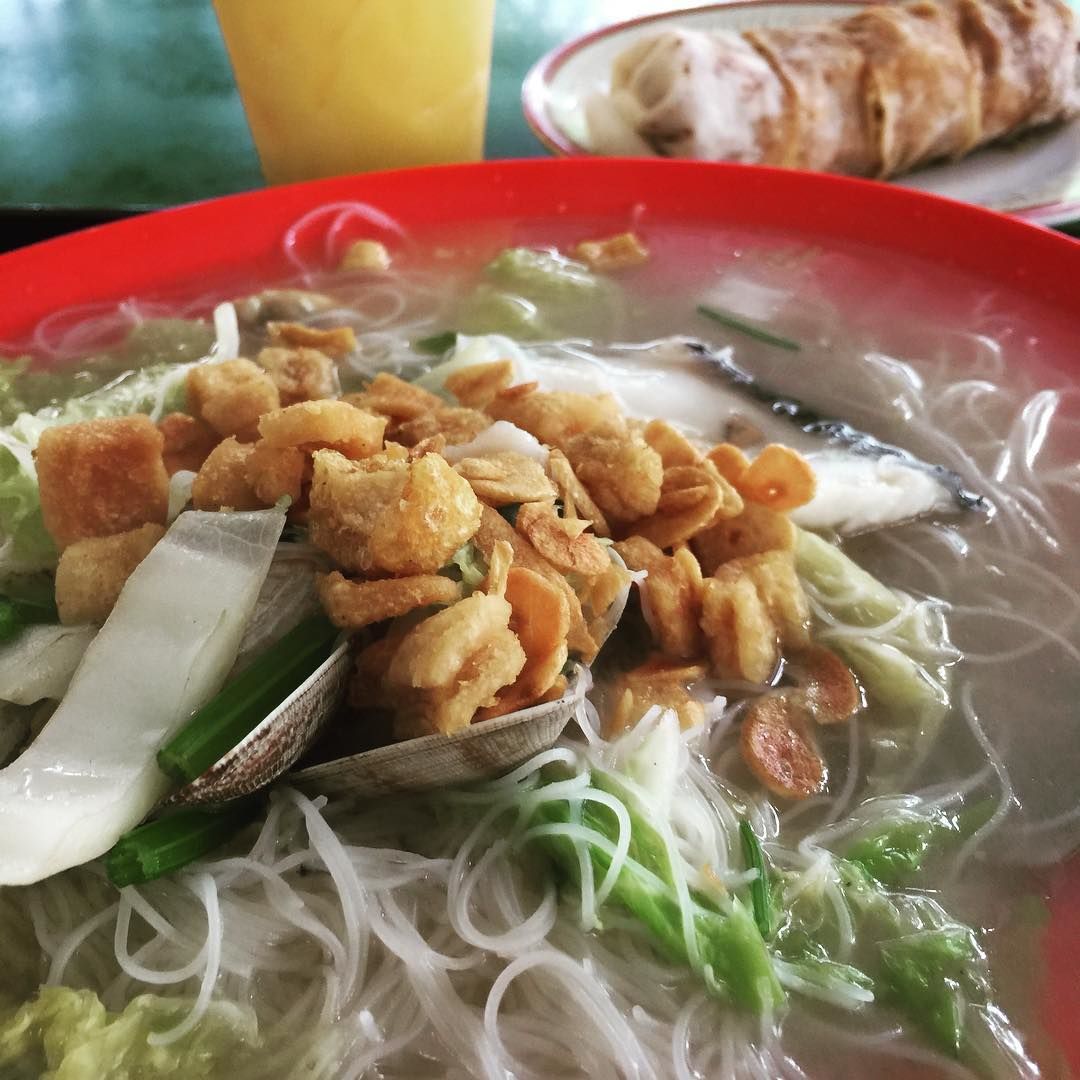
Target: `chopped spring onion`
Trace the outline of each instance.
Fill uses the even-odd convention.
[[[799,343],[787,338],[776,335],[760,327],[745,321],[731,314],[707,305],[697,305],[698,313],[709,318],[730,329],[735,330],[755,339],[790,351],[800,351],[801,347]]]
[[[182,809],[149,823],[141,825],[123,835],[105,857],[106,871],[110,881],[118,887],[148,882],[179,869],[212,851],[228,840],[254,817],[262,801],[259,797],[252,796],[215,807],[197,807]]]
[[[195,780],[233,748],[315,671],[329,656],[339,632],[323,614],[307,618],[286,634],[228,684],[192,717],[190,721],[157,753],[158,766],[170,777],[181,784]]]
[[[416,352],[431,355],[442,355],[455,345],[457,336],[455,331],[447,331],[442,333],[413,341],[411,347]]]
[[[744,857],[748,869],[757,869],[758,875],[749,885],[754,918],[759,930],[764,938],[768,939],[772,932],[772,908],[766,867],[760,843],[749,822],[744,819],[738,823]]]

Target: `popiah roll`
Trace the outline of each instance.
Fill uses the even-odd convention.
[[[1066,0],[916,0],[900,6],[869,6],[844,19],[829,23],[731,33],[670,30],[639,41],[615,60],[611,86],[611,107],[654,151],[662,155],[749,162],[880,177],[892,176],[938,158],[957,158],[980,145],[1030,128],[1069,118],[1080,110],[1075,19]]]

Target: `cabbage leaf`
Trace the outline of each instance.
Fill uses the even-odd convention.
[[[165,1046],[150,1045],[147,1036],[173,1028],[191,1008],[190,1002],[151,995],[136,996],[120,1014],[108,1012],[93,991],[53,987],[41,989],[34,999],[6,1015],[0,1014],[0,1075],[6,1080],[166,1080],[222,1080],[232,1074],[238,1065],[251,1058],[257,1047],[255,1017],[248,1009],[222,1002],[213,1002],[192,1032]]]
[[[27,884],[101,855],[150,811],[170,786],[155,762],[156,750],[221,687],[234,662],[285,522],[284,509],[242,513],[185,511],[129,577],[108,620],[91,643],[57,711],[27,750],[0,774],[0,884]]]

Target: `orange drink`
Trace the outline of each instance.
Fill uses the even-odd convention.
[[[495,0],[215,0],[215,7],[264,174],[270,183],[279,183],[383,168],[480,159],[482,154]]]

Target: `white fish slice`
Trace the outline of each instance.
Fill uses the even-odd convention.
[[[599,358],[570,344],[535,347],[519,377],[538,380],[544,389],[614,393],[628,414],[646,419],[667,414],[685,416],[704,438],[736,441],[751,457],[768,442],[782,443],[802,453],[812,464],[818,479],[818,495],[791,516],[799,525],[850,535],[937,513],[988,512],[987,500],[967,488],[961,477],[942,466],[928,463],[900,447],[887,444],[841,420],[822,416],[793,398],[774,392],[732,362],[730,350],[716,350],[691,339],[672,338],[650,343],[609,349]]]

